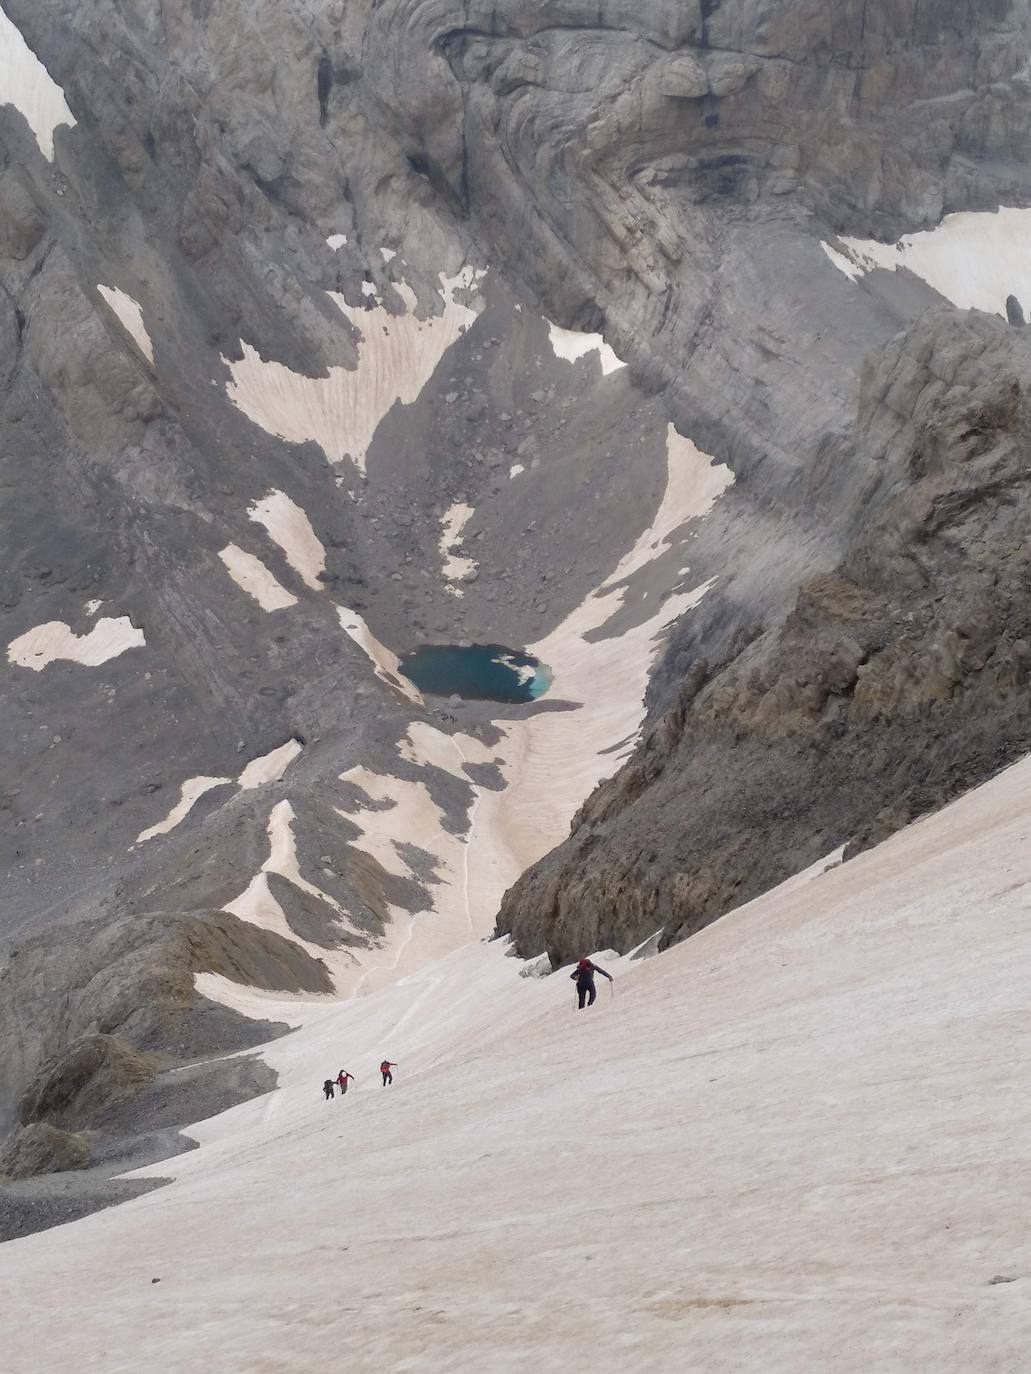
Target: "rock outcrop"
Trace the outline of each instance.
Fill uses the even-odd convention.
[[[999,319],[943,312],[921,321],[869,362],[864,379],[853,445],[886,469],[893,496],[859,534],[836,569],[805,582],[785,624],[742,645],[724,661],[692,663],[675,703],[654,722],[633,760],[590,798],[574,822],[573,835],[508,892],[498,923],[527,957],[546,949],[557,964],[596,947],[629,949],[661,928],[663,944],[675,941],[844,846],[846,858],[987,778],[1031,748],[1027,703],[1031,680],[1031,349]]]
[[[18,1129],[0,1149],[0,1178],[20,1179],[43,1174],[82,1169],[86,1166],[89,1156],[88,1144],[82,1135],[61,1130],[47,1123],[34,1123]]]

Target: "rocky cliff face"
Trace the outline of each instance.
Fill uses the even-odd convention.
[[[428,951],[491,930],[502,889],[566,833],[573,810],[634,744],[647,684],[651,726],[637,753],[582,811],[572,839],[510,893],[500,918],[524,950],[626,941],[663,925],[670,939],[833,844],[921,808],[1019,745],[1000,684],[993,753],[970,663],[1018,636],[1017,592],[1001,591],[973,651],[914,582],[918,546],[937,550],[926,574],[953,606],[998,579],[1010,510],[966,426],[1019,448],[1024,402],[1009,389],[1019,330],[964,318],[920,273],[859,269],[846,242],[933,229],[946,214],[1031,203],[1028,4],[1008,3],[723,0],[302,3],[298,0],[0,0],[0,636],[6,723],[0,758],[0,845],[7,895],[0,931],[0,1131],[19,1129],[11,1159],[80,1158],[79,1128],[128,1134],[152,1120],[146,1088],[101,1121],[78,1086],[58,1116],[24,1104],[54,1101],[54,1075],[149,1054],[155,1074],[276,1033],[218,1002],[220,980],[313,994],[373,987]],[[465,704],[450,722],[398,683],[396,654],[426,639],[545,645],[557,656],[554,693],[532,708]],[[868,664],[904,675],[933,653],[947,682],[926,718],[967,738],[961,762],[920,773],[905,741],[925,738],[862,695],[896,701]],[[782,856],[757,857],[767,802],[790,783],[797,800]],[[160,1121],[169,1130],[245,1089],[215,1072]],[[851,738],[866,770],[843,801],[812,760],[846,756]],[[997,263],[982,309],[1029,293]],[[975,558],[949,564],[944,551],[976,535]],[[812,684],[792,686],[800,657],[815,664]],[[961,396],[961,359],[981,367]],[[943,418],[918,411],[943,394]],[[120,1042],[97,1058],[95,1036]]]
[[[661,930],[661,944],[675,942],[811,864],[852,854],[956,796],[1031,749],[1027,697],[1031,675],[1031,560],[1028,555],[1031,418],[1026,390],[1031,352],[1026,338],[995,318],[932,314],[890,343],[864,376],[854,444],[893,475],[896,494],[863,528],[836,569],[806,581],[784,625],[734,649],[723,662],[694,661],[674,704],[654,722],[632,762],[593,795],[574,821],[573,835],[507,894],[498,924],[528,956],[546,948],[555,963],[608,944],[626,950]]]

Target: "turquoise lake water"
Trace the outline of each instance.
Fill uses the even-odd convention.
[[[531,702],[547,691],[552,679],[551,670],[531,655],[496,644],[466,646],[448,645],[423,645],[400,661],[400,671],[425,694],[443,696],[457,695],[465,699],[518,703]]]

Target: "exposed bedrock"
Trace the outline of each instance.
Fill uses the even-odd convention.
[[[806,572],[830,565],[882,493],[877,469],[832,460],[833,434],[850,420],[861,357],[937,299],[916,278],[859,296],[825,274],[819,238],[841,233],[890,238],[938,223],[944,213],[1030,199],[1027,4],[912,3],[811,3],[629,4],[420,3],[398,0],[374,10],[365,51],[398,120],[399,137],[434,185],[447,184],[480,243],[565,324],[604,331],[641,384],[657,389],[684,433],[732,467],[736,485],[695,539],[693,564],[720,581],[674,637],[673,655],[723,654],[753,620],[780,617]],[[656,710],[674,696],[676,672],[660,673],[650,696]]]
[[[981,781],[1031,748],[1027,703],[1031,672],[1031,413],[1027,393],[1031,348],[1000,319],[942,312],[914,326],[867,364],[854,444],[896,475],[896,494],[854,541],[835,570],[806,581],[784,626],[741,645],[723,661],[694,660],[674,705],[653,723],[633,761],[592,795],[575,821],[571,838],[530,871],[507,895],[497,924],[528,957],[546,949],[556,963],[607,945],[626,950],[661,928],[665,944],[684,938],[725,912],[846,845],[846,857]]]
[[[0,1177],[16,1180],[42,1174],[62,1172],[86,1167],[90,1154],[84,1136],[63,1131],[45,1122],[24,1127],[11,1135],[0,1147]]]
[[[1026,74],[1027,8],[1004,0],[986,6],[948,0],[921,6],[898,0],[871,8],[862,0],[829,6],[807,3],[633,4],[420,3],[398,0],[375,9],[365,50],[402,120],[401,133],[458,196],[494,260],[525,277],[566,323],[599,326],[652,382],[669,384],[687,420],[746,448],[760,436],[785,452],[800,430],[788,420],[805,387],[824,410],[835,363],[870,323],[864,304],[842,340],[831,322],[835,293],[803,290],[814,268],[812,228],[886,238],[936,224],[948,211],[1027,200],[1031,177],[1023,163],[1031,121]]]
[[[87,920],[56,919],[12,948],[0,973],[0,1032],[6,1049],[0,1067],[0,1135],[19,1117],[24,1125],[43,1119],[58,1127],[98,1125],[97,1111],[142,1090],[159,1069],[257,1045],[283,1032],[283,1026],[247,1019],[196,994],[194,974],[208,972],[255,987],[292,992],[328,993],[332,987],[325,967],[287,938],[248,925],[227,913],[117,913],[112,914],[99,909]],[[174,1076],[164,1088],[174,1102],[178,1082]],[[176,1125],[194,1119],[185,1103]]]

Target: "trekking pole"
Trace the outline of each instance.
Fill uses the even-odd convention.
[[[614,989],[613,980],[609,979],[610,995],[614,1001]]]

